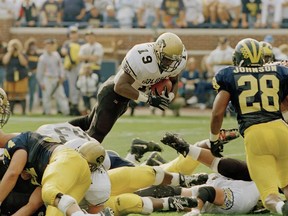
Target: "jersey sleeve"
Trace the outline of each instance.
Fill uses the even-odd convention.
[[[229,91],[229,88],[228,83],[230,82],[227,82],[227,77],[229,76],[228,69],[226,68],[222,69],[214,76],[214,77],[212,81],[213,87],[218,93],[220,91],[223,90]]]

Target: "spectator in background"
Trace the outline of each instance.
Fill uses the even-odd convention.
[[[183,91],[184,89],[183,95],[185,99],[187,104],[194,104],[194,100],[196,104],[197,102],[197,100],[195,98],[194,91],[199,80],[199,70],[197,69],[196,60],[194,57],[190,57],[187,62],[187,64],[186,68],[182,73],[180,77],[180,79],[183,84]]]
[[[201,0],[183,0],[185,8],[185,15],[186,25],[185,27],[191,28],[195,27],[199,27],[199,25],[203,24],[205,21],[203,10],[203,1]]]
[[[70,111],[70,115],[80,115],[79,109],[78,106],[80,94],[79,90],[76,87],[76,83],[78,75],[80,69],[79,58],[78,58],[80,47],[83,43],[84,45],[84,40],[80,39],[79,37],[78,28],[75,26],[71,26],[68,30],[68,35],[69,39],[65,41],[61,49],[61,53],[64,58],[64,66],[69,86],[69,97]]]
[[[44,27],[48,27],[61,26],[62,21],[61,14],[61,8],[59,2],[58,2],[55,0],[46,0],[43,5],[41,9],[40,16],[40,25]]]
[[[228,66],[232,64],[232,56],[234,49],[230,46],[228,38],[223,36],[218,38],[218,44],[215,50],[212,51],[208,56],[206,60],[208,73],[209,73],[209,77],[213,77],[220,69],[226,66]]]
[[[162,0],[139,0],[139,5],[137,11],[137,17],[138,27],[141,28],[158,28],[160,23],[160,8]]]
[[[136,15],[137,1],[135,4],[135,0],[115,0],[116,17],[119,23],[119,27],[122,28],[133,28],[135,25],[134,20],[135,22]]]
[[[20,102],[22,109],[23,116],[26,112],[26,95],[28,92],[28,70],[27,72],[28,61],[26,56],[23,51],[23,46],[19,39],[13,39],[9,41],[7,48],[7,52],[3,58],[3,63],[6,67],[6,79],[4,85],[4,90],[6,91],[8,98],[10,102],[11,112],[14,113],[14,107],[16,103]]]
[[[184,0],[163,0],[161,6],[161,22],[164,28],[179,28],[184,27],[186,26],[185,15],[185,7],[183,1]]]
[[[264,28],[279,28],[282,21],[282,0],[262,0],[261,22],[261,27]]]
[[[242,6],[241,23],[241,27],[244,28],[258,28],[260,27],[261,17],[261,0],[241,0],[242,2]]]
[[[6,70],[3,64],[3,58],[5,54],[7,51],[7,43],[3,41],[3,40],[0,36],[0,88],[3,88],[4,83],[6,74]]]
[[[68,100],[66,96],[64,91],[63,82],[65,79],[65,73],[61,59],[61,58],[55,47],[55,40],[51,39],[44,40],[45,50],[40,57],[37,66],[37,71],[36,75],[37,79],[42,91],[42,95],[44,114],[48,115],[52,114],[51,113],[52,98],[54,97],[56,101],[62,114],[67,115],[69,114],[69,107]]]
[[[80,50],[78,55],[79,59],[80,62],[85,63],[89,63],[91,68],[92,72],[96,74],[101,78],[100,76],[100,72],[103,58],[104,54],[104,50],[102,45],[96,41],[95,33],[90,29],[88,29],[85,34],[85,38],[87,43],[81,45]]]
[[[19,13],[19,15],[17,19],[16,26],[21,26],[33,27],[37,26],[38,16],[38,12],[37,8],[35,4],[32,0],[23,0]]]
[[[217,10],[218,16],[220,20],[221,24],[225,25],[226,26],[230,24],[230,25],[232,28],[236,28],[238,27],[241,14],[241,0],[218,0],[219,2]]]
[[[26,55],[28,59],[28,75],[29,79],[28,79],[29,99],[29,111],[31,114],[34,103],[34,98],[36,91],[38,82],[37,84],[37,81],[36,76],[37,66],[40,54],[40,52],[36,45],[36,39],[34,38],[29,38],[24,44],[24,50]]]
[[[288,59],[288,44],[281,44],[279,47],[280,51],[284,54],[286,55],[286,59]]]
[[[0,14],[3,15],[12,15],[14,18],[14,13],[12,12],[16,9],[14,7],[13,9],[13,4],[11,4],[11,1],[7,0],[1,0],[0,3]]]
[[[92,98],[96,99],[97,95],[97,94],[99,79],[97,74],[93,73],[93,71],[90,63],[84,63],[86,64],[82,64],[77,82],[76,84],[79,89],[81,93],[84,104],[85,109],[84,112],[85,115],[90,113],[91,109],[91,100]]]
[[[115,9],[113,5],[108,5],[106,9],[106,13],[104,17],[104,26],[102,27],[107,28],[117,28],[119,27],[119,23],[117,18],[116,17],[116,13]]]
[[[84,0],[63,0],[61,5],[62,11],[62,19],[64,26],[68,26],[72,25],[76,23],[83,22],[86,12],[85,4]]]
[[[204,0],[203,2],[204,14],[205,20],[206,22],[211,24],[211,27],[214,27],[217,23],[218,16],[217,15],[218,0]]]
[[[96,28],[103,27],[103,24],[104,20],[103,15],[98,10],[95,6],[92,6],[89,11],[87,11],[85,16],[84,21],[88,23],[88,27],[91,28]]]

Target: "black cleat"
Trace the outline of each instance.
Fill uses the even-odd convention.
[[[161,139],[161,142],[164,144],[169,146],[173,148],[178,152],[181,153],[185,158],[189,152],[189,147],[190,145],[182,138],[177,134],[173,134],[173,133],[166,132],[165,136]]]
[[[183,211],[185,207],[186,208],[194,208],[198,206],[198,203],[196,198],[186,197],[178,196],[174,196],[176,197],[169,197],[168,200],[169,210],[172,211]]]
[[[135,159],[139,162],[140,160],[146,152],[150,152],[154,151],[161,152],[162,150],[162,148],[156,143],[152,141],[145,141],[138,138],[136,138],[132,140],[132,144],[130,149],[130,153],[134,155],[135,155]]]
[[[161,185],[157,185],[155,186],[151,186],[147,188],[142,189],[135,192],[134,193],[142,197],[146,197],[150,196],[151,197],[160,198],[174,196],[180,196],[181,194],[182,188],[179,186]]]
[[[208,174],[206,173],[200,173],[194,174],[190,176],[191,175],[183,175],[179,173],[179,184],[181,187],[185,187],[188,188],[197,185],[205,184],[208,179]]]
[[[146,162],[146,165],[151,166],[159,166],[167,162],[162,158],[162,157],[159,152],[152,152],[148,158]]]

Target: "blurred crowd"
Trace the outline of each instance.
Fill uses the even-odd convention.
[[[63,44],[59,44],[55,39],[48,39],[37,42],[35,38],[30,38],[22,44],[21,40],[13,39],[7,42],[0,41],[0,86],[6,91],[10,104],[12,113],[14,113],[14,108],[16,104],[20,104],[22,109],[22,114],[31,113],[35,112],[36,98],[43,109],[42,113],[46,115],[55,114],[55,109],[59,113],[66,115],[78,115],[90,112],[93,101],[96,97],[97,91],[101,81],[100,72],[104,53],[103,46],[97,42],[94,32],[90,29],[86,30],[84,38],[80,37],[77,26],[72,26],[68,28],[67,40]],[[83,109],[80,110],[79,102],[83,102]],[[36,44],[42,44],[41,49]],[[28,113],[25,109],[28,108]]]
[[[68,26],[76,24],[80,27],[109,28],[227,28],[284,28],[288,26],[288,0],[0,0],[0,14],[11,14],[14,18],[15,22],[15,26],[44,27]]]

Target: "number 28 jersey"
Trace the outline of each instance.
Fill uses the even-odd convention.
[[[231,96],[230,100],[236,111],[240,132],[243,136],[245,130],[252,125],[266,122],[282,118],[280,107],[281,103],[288,93],[288,68],[277,65],[269,65],[261,67],[237,67],[231,66],[224,68],[217,73],[213,80],[213,87],[219,91],[224,90],[229,92]]]
[[[126,55],[121,65],[120,71],[116,75],[115,80],[116,82],[121,74],[125,72],[135,79],[135,81],[132,86],[136,89],[143,87],[148,87],[158,82],[163,79],[176,76],[184,70],[186,66],[187,58],[187,51],[183,47],[182,59],[178,67],[174,71],[170,72],[161,72],[158,65],[156,56],[154,51],[154,47],[155,43],[146,43],[135,45]]]

